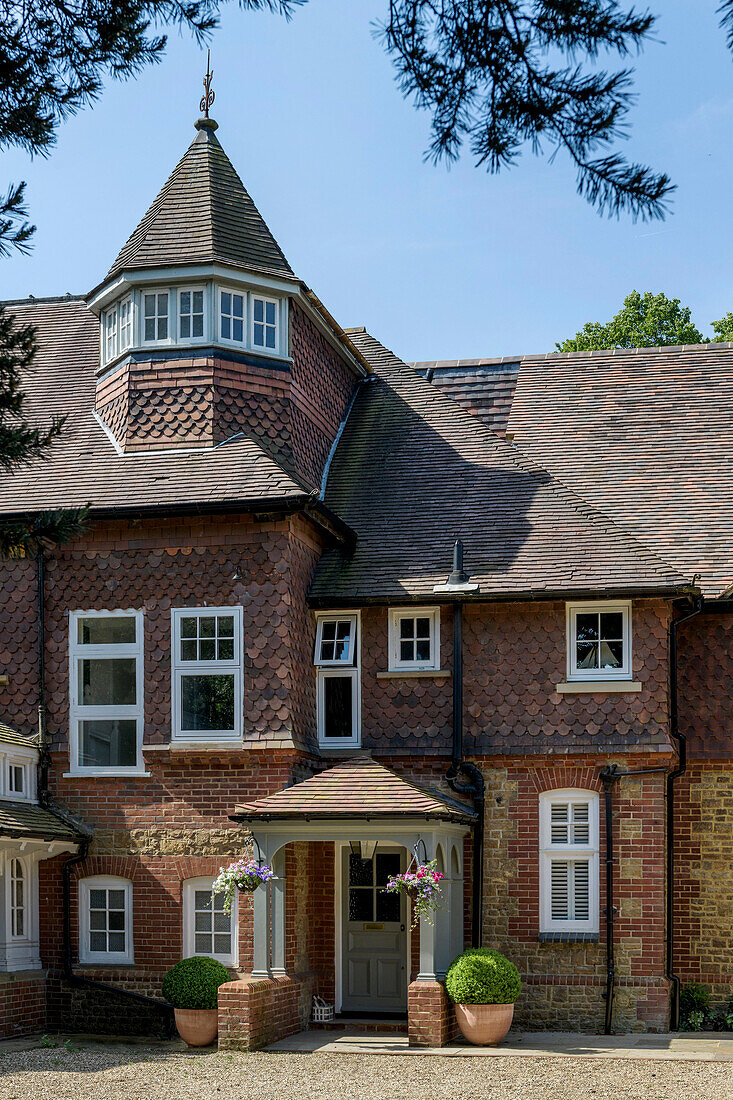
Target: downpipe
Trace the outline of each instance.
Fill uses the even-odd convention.
[[[453,605],[453,639],[454,645],[453,668],[453,729],[451,765],[445,777],[452,791],[472,799],[478,815],[473,832],[473,859],[472,864],[473,886],[472,909],[472,947],[481,947],[483,939],[482,919],[485,782],[482,773],[473,763],[463,760],[463,603],[457,600]]]

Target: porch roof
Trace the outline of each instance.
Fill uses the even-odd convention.
[[[382,764],[368,757],[351,759],[327,769],[295,785],[254,801],[237,805],[231,819],[236,821],[275,820],[298,817],[310,818],[367,818],[421,816],[434,819],[468,823],[474,820],[476,815],[469,806],[418,786]]]
[[[82,834],[81,828],[76,829],[68,822],[51,810],[33,803],[0,800],[0,837],[29,838],[78,842]]]

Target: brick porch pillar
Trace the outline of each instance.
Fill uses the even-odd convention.
[[[417,1047],[439,1047],[447,1045],[456,1038],[458,1031],[452,1006],[442,982],[437,980],[416,980],[408,987],[408,1031],[409,1045]]]

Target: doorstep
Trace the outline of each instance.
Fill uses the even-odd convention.
[[[330,1022],[311,1022],[308,1030],[317,1031],[344,1032],[364,1034],[364,1033],[399,1034],[406,1036],[408,1032],[408,1026],[407,1017],[394,1019],[387,1019],[371,1017],[341,1017],[337,1016]]]
[[[409,1047],[407,1035],[380,1033],[368,1034],[354,1028],[338,1034],[312,1030],[298,1033],[264,1048],[271,1052],[385,1054],[413,1056],[417,1055],[459,1057],[578,1057],[582,1058],[690,1061],[733,1061],[733,1034],[719,1033],[697,1033],[636,1034],[607,1036],[552,1032],[526,1033],[511,1033],[499,1047],[480,1047],[458,1044],[437,1048]]]

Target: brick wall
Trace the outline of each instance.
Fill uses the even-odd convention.
[[[280,976],[270,979],[258,980],[246,979],[226,984],[219,989],[219,1031],[218,1044],[220,1050],[254,1050],[301,1030],[308,1018],[303,1018],[300,1007],[302,1000],[300,982],[289,976]]]
[[[733,764],[729,761],[690,763],[686,774],[677,780],[675,794],[675,938],[674,969],[683,982],[696,981],[710,986],[716,1002],[723,1003],[733,996]]]
[[[46,974],[42,971],[22,971],[11,973],[0,973],[0,1038],[8,1038],[44,1030],[47,1023],[46,998]]]
[[[599,771],[607,761],[591,758],[571,758],[538,766],[532,757],[511,759],[491,767],[482,766],[486,782],[486,836],[484,866],[484,945],[505,952],[520,970],[524,984],[515,1015],[519,1027],[598,1031],[603,1030],[605,978],[605,875],[604,868],[605,833],[603,812],[600,816],[600,935],[597,943],[539,943],[539,794],[545,790],[576,787],[598,791],[602,801]],[[664,973],[665,825],[664,775],[623,779],[614,789],[614,819],[616,828],[615,903],[618,911],[615,929],[617,983],[614,1018],[616,1030],[662,1030],[666,1025],[668,1002]],[[657,758],[612,758],[623,767],[656,766]]]

